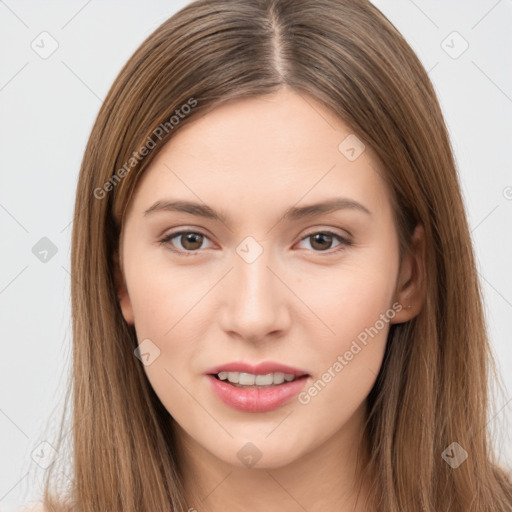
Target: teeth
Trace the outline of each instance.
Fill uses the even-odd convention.
[[[280,372],[277,372],[273,374],[273,384],[280,384],[284,382],[285,378],[285,374]],[[293,375],[288,374],[289,378],[290,376],[292,381],[296,377]]]
[[[241,386],[269,386],[281,384],[285,381],[290,382],[296,379],[295,374],[286,374],[279,372],[271,373],[263,375],[257,375],[241,372],[230,372],[222,371],[217,374],[220,380],[227,380],[232,383]]]

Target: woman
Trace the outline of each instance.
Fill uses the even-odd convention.
[[[352,511],[510,511],[512,506],[512,484],[506,470],[497,466],[486,428],[488,371],[492,367],[470,237],[448,135],[434,90],[422,65],[396,28],[369,2],[348,0],[210,0],[193,2],[162,24],[138,49],[119,74],[101,108],[84,155],[77,190],[72,243],[73,367],[73,484],[65,496],[52,496],[49,477],[44,499],[46,510],[115,511],[321,510]]]

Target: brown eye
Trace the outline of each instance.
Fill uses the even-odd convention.
[[[160,243],[169,246],[171,250],[187,255],[195,255],[194,251],[199,251],[205,240],[209,239],[201,233],[189,231],[180,231],[168,235],[161,240]],[[174,239],[179,240],[180,243],[175,242]]]
[[[353,243],[349,240],[336,233],[328,231],[321,231],[319,232],[314,232],[307,235],[300,242],[308,241],[313,252],[320,253],[324,252],[328,254],[333,254],[346,248]],[[332,245],[334,241],[339,242],[333,247]]]
[[[202,244],[203,240],[203,235],[196,233],[187,233],[179,235],[183,248],[187,250],[196,250],[200,248]]]
[[[322,251],[330,248],[333,240],[333,236],[327,233],[317,233],[312,235],[308,235],[311,241],[311,246],[315,249]]]

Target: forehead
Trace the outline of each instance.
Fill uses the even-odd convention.
[[[142,176],[133,199],[138,209],[150,207],[155,200],[165,199],[165,194],[207,203],[228,211],[230,205],[252,207],[261,212],[278,203],[288,206],[301,202],[305,204],[334,197],[348,197],[359,202],[386,203],[387,195],[380,165],[371,148],[363,144],[346,124],[311,96],[283,90],[272,95],[231,101],[216,108],[180,129],[162,149]]]

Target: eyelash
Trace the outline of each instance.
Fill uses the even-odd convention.
[[[314,231],[304,236],[300,241],[301,242],[311,237],[316,234],[320,234],[331,235],[340,241],[340,245],[337,249],[328,251],[317,251],[313,250],[314,253],[317,253],[322,256],[327,256],[335,254],[346,249],[346,247],[351,246],[353,242],[338,234],[328,230],[323,230],[319,231]],[[208,238],[204,233],[188,230],[183,230],[168,234],[158,242],[162,245],[168,244],[172,239],[185,234],[197,234],[202,236]],[[186,251],[173,249],[169,249],[183,256],[197,256],[200,251],[199,249],[192,251]]]

